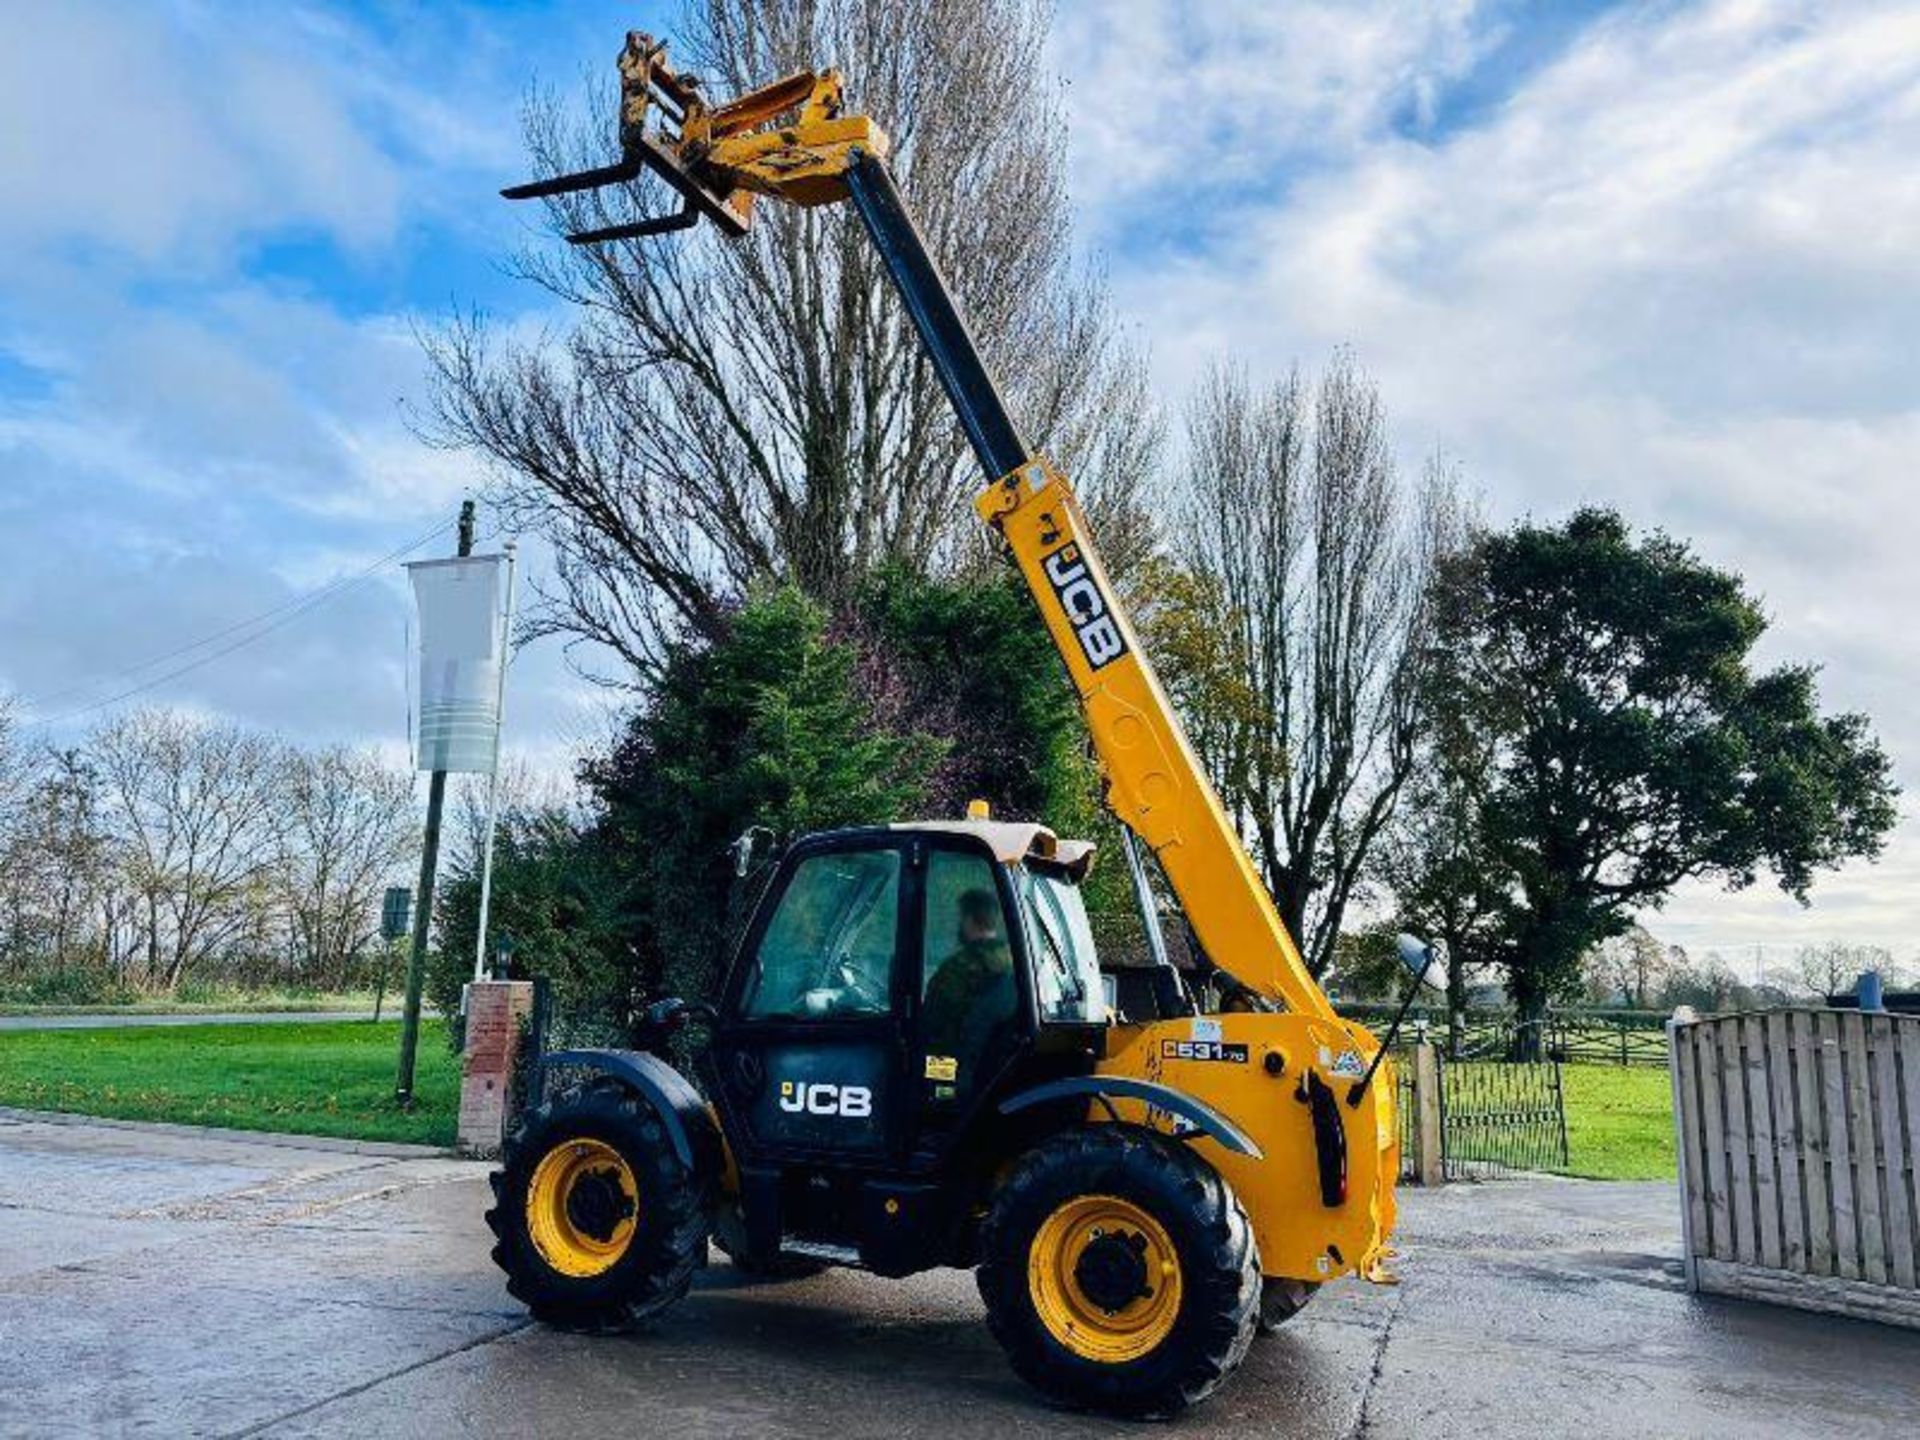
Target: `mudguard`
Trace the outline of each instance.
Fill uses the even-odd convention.
[[[1213,1107],[1164,1083],[1110,1074],[1067,1078],[1042,1084],[1020,1092],[1003,1101],[998,1108],[1007,1115],[1039,1104],[1071,1098],[1123,1098],[1141,1101],[1188,1122],[1229,1151],[1258,1161],[1263,1153],[1251,1138]]]
[[[554,1051],[541,1057],[542,1068],[582,1069],[609,1076],[634,1089],[654,1108],[667,1132],[677,1158],[697,1174],[714,1176],[721,1162],[720,1138],[706,1101],[687,1078],[660,1057],[644,1051],[604,1049]]]

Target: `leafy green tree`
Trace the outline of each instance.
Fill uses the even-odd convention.
[[[880,723],[858,683],[857,649],[831,636],[825,611],[789,587],[757,595],[731,618],[726,634],[712,645],[674,650],[653,693],[609,753],[583,766],[583,777],[602,809],[601,831],[629,891],[634,953],[641,987],[708,998],[721,972],[734,881],[729,845],[750,825],[763,826],[781,840],[816,829],[890,821],[919,809],[923,777],[938,764],[945,747],[925,734],[897,734]]]
[[[934,583],[896,567],[879,573],[861,592],[854,621],[869,687],[889,697],[876,706],[897,730],[930,735],[944,745],[941,761],[928,776],[922,814],[958,817],[972,798],[986,799],[997,818],[1041,821],[1063,836],[1092,839],[1103,856],[1083,888],[1098,942],[1104,947],[1141,947],[1139,919],[1119,849],[1120,831],[1101,803],[1100,784],[1080,706],[1029,592],[1007,571],[972,583]]]
[[[629,940],[632,889],[597,828],[580,815],[561,807],[543,806],[527,811],[502,813],[496,838],[489,929],[492,945],[510,942],[515,967],[550,978],[570,1011],[602,1018],[611,1035],[629,1025],[636,1005],[645,999],[644,977],[635,974]],[[444,1014],[454,1013],[462,986],[472,975],[479,883],[477,869],[468,864],[452,873],[436,898],[439,944],[429,971],[429,995]]]
[[[1683,880],[1708,879],[1742,889],[1766,871],[1803,904],[1817,872],[1878,853],[1897,815],[1889,762],[1862,715],[1819,713],[1813,669],[1791,665],[1756,674],[1749,659],[1767,621],[1736,575],[1705,565],[1683,544],[1658,532],[1636,539],[1616,512],[1586,508],[1558,527],[1527,524],[1485,536],[1442,566],[1426,701],[1442,753],[1485,753],[1484,771],[1459,777],[1472,788],[1481,866],[1506,895],[1499,921],[1501,959],[1523,1020],[1541,1017],[1550,998],[1578,986],[1580,956],[1592,945],[1625,931],[1635,910],[1657,906]]]

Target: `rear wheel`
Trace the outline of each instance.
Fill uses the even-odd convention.
[[[1241,1363],[1255,1333],[1260,1285],[1257,1252],[1246,1215],[1222,1178],[1187,1148],[1150,1132],[1126,1126],[1091,1126],[1052,1138],[1022,1159],[995,1197],[983,1230],[979,1282],[991,1329],[1018,1373],[1043,1393],[1068,1405],[1134,1416],[1170,1415],[1205,1397]]]
[[[677,1156],[662,1122],[646,1101],[615,1081],[601,1079],[571,1090],[533,1112],[506,1141],[502,1168],[490,1177],[497,1204],[485,1216],[497,1239],[491,1256],[507,1274],[507,1290],[540,1320],[558,1327],[599,1332],[625,1330],[660,1312],[684,1295],[704,1245],[706,1222],[699,1180]]]

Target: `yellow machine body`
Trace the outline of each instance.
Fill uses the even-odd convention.
[[[1260,1149],[1257,1157],[1238,1154],[1206,1138],[1192,1141],[1237,1194],[1253,1223],[1263,1274],[1318,1283],[1349,1272],[1377,1282],[1391,1279],[1386,1267],[1396,1215],[1395,1188],[1399,1157],[1394,1074],[1386,1062],[1354,1108],[1344,1098],[1376,1048],[1369,1034],[1348,1022],[1280,1012],[1239,1012],[1112,1027],[1097,1074],[1161,1082],[1210,1106],[1238,1126]],[[1314,1135],[1300,1090],[1310,1070],[1332,1089],[1342,1110],[1347,1142],[1344,1203],[1328,1207],[1321,1192]],[[1112,1100],[1118,1118],[1170,1134],[1181,1128],[1175,1118],[1137,1100]],[[1207,1056],[1243,1047],[1247,1063],[1223,1063]],[[1096,1122],[1112,1117],[1103,1103],[1090,1108],[1088,1118]],[[1280,1056],[1278,1073],[1268,1070],[1268,1055]]]

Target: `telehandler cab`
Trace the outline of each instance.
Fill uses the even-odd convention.
[[[1022,441],[886,169],[887,136],[867,117],[844,113],[839,76],[803,72],[719,106],[666,65],[665,46],[636,31],[621,56],[620,162],[504,191],[510,199],[551,197],[655,174],[683,198],[680,214],[572,234],[574,243],[621,243],[708,220],[742,235],[760,198],[808,206],[851,201],[879,252],[989,480],[976,508],[1010,545],[1083,703],[1156,963],[1142,985],[1100,969],[1079,890],[1093,847],[971,808],[968,818],[807,835],[786,849],[742,935],[716,1008],[654,1005],[638,1050],[562,1051],[545,1066],[583,1078],[522,1116],[508,1138],[489,1218],[510,1291],[545,1322],[593,1331],[626,1328],[681,1298],[712,1240],[743,1269],[771,1274],[841,1264],[895,1277],[938,1266],[975,1267],[990,1329],[1024,1379],[1062,1402],[1124,1415],[1167,1415],[1203,1398],[1238,1366],[1254,1338],[1299,1311],[1322,1283],[1347,1273],[1385,1282],[1398,1162],[1393,1079],[1373,1036],[1337,1015],[1303,964],[1118,606],[1067,480]],[[1152,849],[1198,943],[1205,982],[1191,986],[1167,958],[1138,842]],[[695,1084],[666,1059],[668,1034],[696,1016],[711,1029]]]

